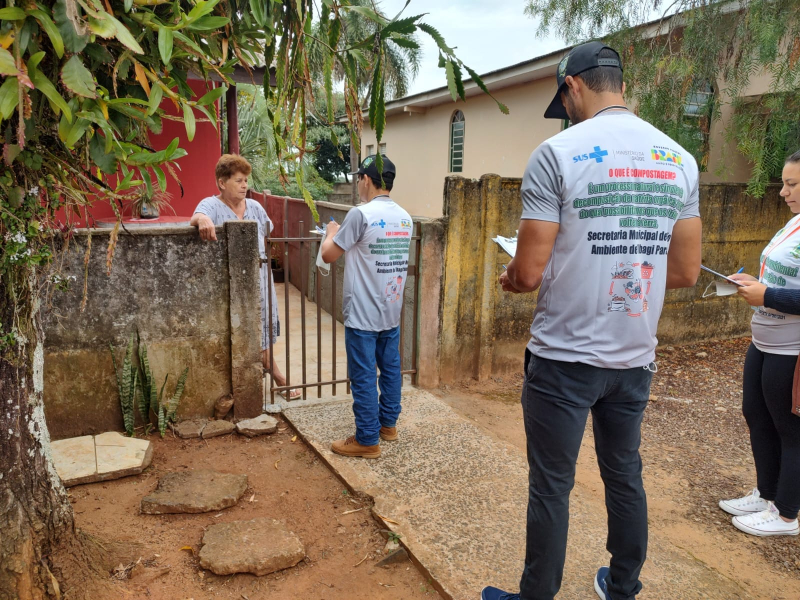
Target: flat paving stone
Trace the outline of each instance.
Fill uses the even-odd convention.
[[[200,438],[203,429],[209,421],[206,419],[195,419],[189,420],[181,421],[171,427],[177,436],[183,439],[189,439]]]
[[[382,456],[378,461],[341,457],[330,452],[331,442],[354,434],[352,401],[335,402],[314,406],[285,408],[283,415],[349,486],[374,498],[374,513],[397,523],[384,522],[386,527],[401,535],[405,546],[451,599],[474,600],[486,584],[517,593],[524,560],[528,473],[527,461],[523,451],[498,441],[462,417],[434,395],[413,388],[403,390],[403,411],[398,424],[399,441],[381,444]],[[637,598],[644,600],[698,600],[751,600],[749,592],[651,531],[648,559],[641,574],[645,588]],[[606,548],[606,508],[578,485],[571,495],[570,531],[565,574],[558,600],[583,600],[596,597],[592,580],[598,567],[609,564]]]
[[[264,414],[254,418],[240,421],[236,425],[237,432],[248,437],[253,437],[273,433],[277,430],[278,420],[271,416]]]
[[[152,443],[147,440],[127,437],[117,432],[108,432],[95,436],[85,436],[52,442],[51,446],[56,470],[66,487],[82,484],[115,479],[140,473],[151,464],[153,453]]]
[[[220,576],[238,573],[249,573],[260,576],[291,567],[299,563],[306,556],[303,544],[297,536],[286,528],[285,524],[276,520],[263,518],[246,521],[239,521],[212,525],[205,532],[202,540],[203,546],[199,554],[200,566]]]
[[[94,436],[81,436],[81,437],[67,439],[51,442],[51,448],[57,473],[66,487],[92,481],[97,471],[94,441]]]
[[[170,514],[183,513],[194,514],[221,510],[233,506],[240,500],[248,485],[247,475],[221,473],[208,470],[170,472],[160,478],[156,490],[141,500],[141,512],[145,514]]]
[[[151,463],[153,450],[152,444],[149,440],[126,437],[116,432],[110,432],[95,436],[95,451],[97,463],[97,472],[101,479],[113,474],[116,478],[140,473]]]
[[[232,433],[235,429],[235,425],[229,421],[221,420],[216,420],[214,421],[209,421],[203,429],[201,435],[203,439],[207,439]]]

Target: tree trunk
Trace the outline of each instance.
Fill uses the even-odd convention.
[[[231,85],[226,92],[226,113],[227,125],[228,153],[237,155],[240,154],[240,141],[238,116],[237,93],[236,85]]]
[[[76,581],[82,575],[84,580],[88,572],[82,537],[76,530],[71,505],[53,463],[43,407],[43,334],[38,308],[38,299],[32,285],[34,275],[30,271],[28,285],[16,286],[12,293],[5,273],[0,280],[0,334],[16,332],[18,343],[11,347],[0,342],[0,464],[0,600],[19,600],[60,598],[65,580]]]
[[[359,156],[355,149],[355,145],[351,141],[350,148],[350,160],[351,172],[356,172],[360,165]],[[352,205],[356,205],[360,202],[357,185],[358,181],[358,176],[352,176]]]

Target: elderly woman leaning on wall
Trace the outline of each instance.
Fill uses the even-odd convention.
[[[215,167],[215,178],[219,193],[202,200],[196,208],[189,225],[198,227],[201,239],[205,241],[216,241],[216,227],[227,221],[236,220],[252,220],[258,222],[259,238],[259,250],[262,259],[266,259],[265,246],[265,238],[272,230],[273,224],[263,207],[256,201],[246,198],[248,187],[248,178],[252,170],[251,166],[247,160],[237,155],[224,154]],[[262,362],[266,371],[270,370],[278,386],[286,386],[286,380],[276,363],[270,360],[270,336],[273,345],[281,332],[278,316],[278,303],[269,263],[265,261],[261,264],[260,275],[262,333]],[[267,318],[268,307],[267,296],[270,287],[272,291],[272,314]],[[300,390],[291,390],[290,399],[295,399],[301,396]]]

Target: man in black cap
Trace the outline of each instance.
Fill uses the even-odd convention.
[[[611,553],[610,567],[600,567],[594,579],[595,592],[603,600],[632,600],[642,588],[639,579],[647,548],[647,510],[639,451],[641,423],[655,366],[656,332],[666,289],[694,286],[700,269],[701,226],[699,216],[698,169],[694,157],[667,136],[631,113],[625,105],[622,64],[618,53],[599,41],[574,47],[557,67],[557,92],[544,117],[570,120],[573,125],[540,145],[531,156],[523,178],[521,193],[523,206],[516,255],[499,281],[505,291],[512,293],[539,291],[526,357],[522,402],[530,470],[526,554],[519,595],[487,586],[482,593],[482,600],[553,600],[562,582],[569,520],[569,496],[574,483],[576,463],[588,415],[592,414],[595,449],[604,486],[608,518],[607,550]]]
[[[386,156],[382,156],[382,171],[378,172],[376,155],[366,157],[357,172],[359,197],[364,203],[351,209],[340,227],[334,220],[328,224],[322,247],[322,258],[327,263],[334,262],[344,253],[346,263],[344,276],[343,307],[346,346],[356,428],[355,435],[332,443],[333,452],[349,457],[378,458],[381,453],[379,442],[398,440],[396,424],[401,411],[401,392],[402,380],[399,344],[403,293],[408,269],[408,257],[413,225],[410,215],[390,198],[396,173],[395,166]],[[379,370],[380,399],[376,387],[376,365]]]

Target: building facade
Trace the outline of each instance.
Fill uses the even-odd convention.
[[[397,166],[399,174],[392,196],[414,216],[439,217],[443,214],[443,186],[445,177],[453,174],[475,179],[490,172],[505,177],[521,177],[531,152],[542,142],[562,130],[567,124],[556,120],[544,119],[543,115],[556,90],[556,67],[569,48],[482,75],[482,79],[494,96],[509,108],[509,115],[502,114],[494,101],[470,82],[465,84],[467,101],[453,102],[446,86],[387,103],[385,132],[380,147]],[[725,140],[725,131],[734,111],[721,85],[716,90],[710,88],[708,94],[721,94],[720,118],[714,121],[708,134],[708,159],[700,183],[737,183],[749,181],[751,167],[732,142]],[[753,77],[749,87],[742,93],[747,98],[757,99],[769,89],[770,77],[764,74]],[[377,150],[376,137],[366,121],[362,137],[362,157]],[[695,94],[683,100],[688,104],[706,102],[710,98]]]

